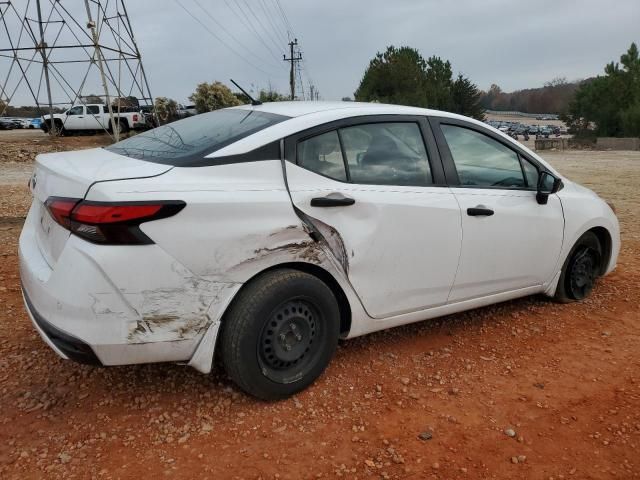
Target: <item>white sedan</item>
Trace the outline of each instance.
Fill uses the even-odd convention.
[[[449,113],[402,106],[352,103],[283,102],[219,110],[165,125],[104,148],[39,155],[30,185],[34,197],[19,243],[21,279],[27,312],[46,343],[61,357],[104,366],[154,362],[183,362],[206,374],[218,357],[229,375],[244,391],[264,399],[284,398],[310,385],[325,370],[339,339],[351,337],[541,292],[562,301],[582,300],[590,293],[597,278],[614,270],[620,247],[618,220],[608,204],[591,191],[561,176],[543,159],[499,131],[474,120]]]

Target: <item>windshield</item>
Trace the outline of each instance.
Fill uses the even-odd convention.
[[[252,134],[288,119],[289,117],[260,111],[237,109],[223,109],[186,118],[142,133],[107,147],[109,151],[136,159],[177,166],[198,166],[199,162],[207,155]]]

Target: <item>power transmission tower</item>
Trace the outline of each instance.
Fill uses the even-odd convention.
[[[288,58],[283,55],[283,60],[289,62],[290,62],[290,94],[291,100],[295,100],[295,94],[296,78],[295,74],[296,70],[296,64],[302,60],[302,55],[300,52],[296,52],[294,48],[298,46],[297,38],[293,41],[289,42],[290,52],[290,57]]]
[[[154,112],[153,100],[124,0],[36,0],[25,2],[0,0],[0,115],[4,113],[20,88],[25,86],[41,116],[45,104],[50,115],[62,107],[86,103],[86,96],[94,99],[88,103],[96,103],[95,96],[108,106],[112,127],[117,125],[114,118],[122,109],[141,108]],[[118,141],[119,128],[110,128],[113,138]],[[56,124],[52,121],[49,132],[56,135]]]
[[[311,83],[309,84],[310,94],[310,100],[314,101],[318,101],[319,99],[319,92],[313,83]]]

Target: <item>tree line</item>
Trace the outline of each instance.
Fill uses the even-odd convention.
[[[371,59],[354,94],[355,100],[367,102],[377,102],[430,108],[453,112],[483,120],[485,109],[534,113],[559,113],[572,132],[579,135],[616,136],[640,136],[640,57],[637,45],[633,43],[620,58],[620,62],[611,62],[605,66],[604,75],[577,82],[567,82],[565,78],[556,78],[541,88],[521,90],[505,94],[495,83],[486,92],[482,91],[468,78],[460,73],[454,76],[452,63],[434,55],[425,59],[417,49],[406,46],[398,47],[390,46]],[[199,83],[189,99],[199,113],[249,103],[250,99],[241,93],[234,92],[225,84],[216,81]],[[156,97],[155,107],[162,124],[177,119],[179,106],[175,100],[165,97]],[[37,107],[6,107],[0,100],[0,110],[11,116],[38,116]],[[288,96],[269,88],[258,91],[259,100],[265,102],[288,100]],[[89,96],[85,98],[98,103],[101,98]],[[117,99],[121,104],[129,99]]]
[[[527,113],[542,113],[559,114],[566,111],[572,98],[582,82],[567,82],[566,78],[557,78],[538,88],[524,89],[508,93],[503,91],[498,85],[494,84],[486,91],[481,93],[480,103],[482,107],[488,110],[509,111],[517,111]]]

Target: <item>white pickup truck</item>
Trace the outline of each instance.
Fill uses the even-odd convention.
[[[73,106],[68,110],[61,114],[53,114],[53,121],[57,131],[62,133],[66,132],[107,130],[112,131],[108,106],[100,104],[90,104],[86,105],[77,105]],[[120,133],[125,133],[130,130],[146,128],[146,124],[145,115],[141,112],[127,112],[121,111],[119,114],[114,108],[114,116],[117,121],[116,128],[119,128]],[[46,115],[42,117],[42,123],[41,128],[46,132],[50,130],[51,115]]]

